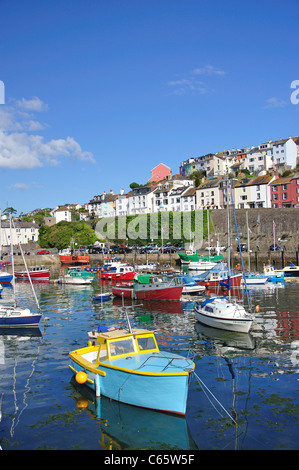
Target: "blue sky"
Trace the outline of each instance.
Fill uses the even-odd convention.
[[[0,0],[0,80],[5,84],[5,104],[0,104],[0,207],[13,206],[18,213],[69,203],[86,203],[95,195],[111,189],[117,194],[123,187],[127,192],[131,182],[145,183],[150,177],[150,170],[161,161],[171,167],[173,173],[179,172],[180,161],[207,153],[253,145],[272,139],[298,135],[299,106],[291,103],[291,81],[299,79],[298,60],[298,26],[299,0],[238,1],[168,0]]]

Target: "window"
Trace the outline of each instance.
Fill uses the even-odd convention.
[[[110,353],[111,357],[118,355],[129,354],[136,352],[134,342],[132,337],[115,341],[109,343]]]
[[[286,200],[288,198],[287,193],[283,193],[282,196],[283,199]]]
[[[276,194],[273,195],[273,200],[278,200],[278,195]]]
[[[283,184],[282,187],[283,190],[287,190],[287,184]]]
[[[277,186],[273,186],[272,189],[273,193],[274,192],[278,190],[278,187]]]
[[[149,337],[145,337],[137,338],[137,341],[139,349],[143,351],[145,350],[149,350],[156,349],[156,345],[153,337],[151,336]]]

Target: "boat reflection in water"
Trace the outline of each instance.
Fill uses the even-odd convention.
[[[104,397],[96,398],[95,394],[85,385],[79,385],[73,377],[70,382],[73,389],[72,397],[75,402],[77,407],[85,409],[93,420],[95,415],[99,422],[99,441],[100,445],[103,450],[147,449],[188,450],[196,450],[197,447],[190,434],[185,418],[124,404]]]
[[[200,323],[196,321],[195,329],[197,336],[199,340],[208,341],[213,341],[215,345],[214,348],[220,350],[222,355],[223,353],[222,348],[233,348],[252,351],[255,349],[255,338],[249,333],[246,334],[242,333],[219,329],[212,327],[207,326]]]

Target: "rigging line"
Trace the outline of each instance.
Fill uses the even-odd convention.
[[[211,391],[204,383],[196,373],[194,372],[195,375],[197,379],[201,386],[205,388],[211,395],[218,404],[229,417],[232,421],[233,423],[237,425],[237,423],[234,419],[220,402]],[[214,408],[216,409],[215,406]]]

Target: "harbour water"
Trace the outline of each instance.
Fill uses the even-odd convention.
[[[186,418],[180,418],[117,403],[103,397],[98,400],[85,387],[74,384],[68,364],[68,352],[87,345],[87,332],[101,324],[114,325],[125,322],[119,298],[102,304],[92,301],[91,294],[110,289],[109,283],[101,284],[97,278],[92,286],[62,286],[52,282],[34,283],[43,316],[40,326],[32,330],[0,330],[0,444],[3,450],[34,450],[41,449],[154,450],[270,450],[275,449],[294,450],[299,448],[299,279],[287,279],[284,286],[271,285],[249,293],[252,306],[260,305],[260,311],[256,313],[252,331],[248,334],[237,334],[208,328],[196,322],[193,310],[195,298],[190,297],[180,302],[147,302],[135,307],[131,319],[133,325],[155,330],[160,348],[194,358],[196,366],[189,388]],[[34,302],[29,283],[16,282],[18,304],[33,306]],[[12,287],[4,287],[0,302],[5,303],[12,297]],[[239,297],[246,305],[246,298],[243,294]]]

